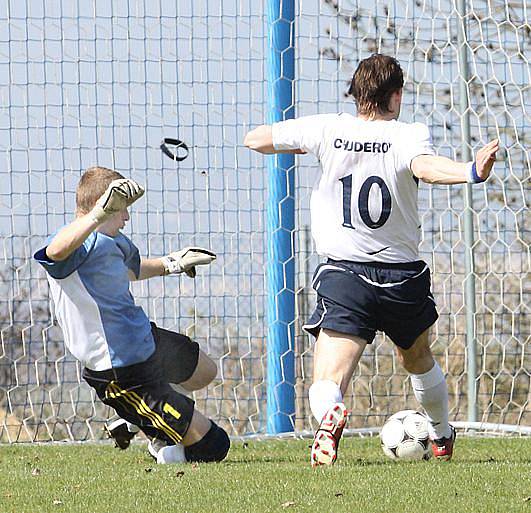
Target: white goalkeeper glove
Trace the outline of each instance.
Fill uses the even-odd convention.
[[[103,195],[97,201],[91,212],[91,216],[99,225],[118,212],[125,209],[142,196],[145,192],[143,187],[131,179],[118,179],[112,181]]]
[[[187,247],[179,251],[173,252],[161,258],[165,269],[165,274],[175,274],[184,273],[193,279],[196,275],[196,271],[195,266],[200,265],[207,265],[216,259],[216,254],[206,249],[195,247]]]

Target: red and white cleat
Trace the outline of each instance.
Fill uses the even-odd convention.
[[[441,461],[447,461],[451,460],[453,453],[453,448],[455,443],[456,435],[456,431],[454,427],[450,425],[451,431],[450,437],[437,439],[432,441],[432,448],[433,456],[437,459]]]
[[[330,408],[324,416],[319,427],[315,435],[311,450],[311,464],[314,468],[321,465],[332,465],[336,461],[338,448],[340,439],[347,420],[348,413],[344,403],[337,403]]]

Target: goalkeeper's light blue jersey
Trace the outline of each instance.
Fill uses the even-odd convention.
[[[129,289],[128,270],[133,271],[137,277],[140,270],[140,256],[137,248],[128,237],[120,233],[114,238],[98,232],[94,232],[64,261],[53,261],[48,258],[44,247],[35,253],[34,258],[46,269],[58,321],[63,331],[67,348],[86,368],[98,371],[135,364],[147,360],[156,349],[149,320],[142,308],[136,305]]]

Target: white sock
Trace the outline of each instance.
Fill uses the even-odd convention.
[[[429,422],[429,434],[431,439],[437,439],[450,436],[451,432],[448,420],[449,416],[448,409],[448,390],[446,381],[443,372],[436,361],[434,365],[428,372],[416,375],[412,374],[410,376],[412,387],[416,398],[425,411]]]
[[[343,397],[339,385],[333,381],[329,380],[321,380],[312,384],[309,390],[309,398],[310,408],[315,418],[320,423],[326,413],[334,404],[343,402]]]
[[[157,464],[164,464],[181,463],[187,461],[185,455],[185,447],[181,444],[172,445],[163,447],[158,451],[157,456]]]
[[[134,424],[130,423],[131,422],[126,421],[127,428],[129,432],[133,433],[137,433],[140,431],[139,427]]]

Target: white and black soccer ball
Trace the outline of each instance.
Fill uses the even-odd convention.
[[[428,429],[428,421],[425,415],[414,410],[403,410],[392,415],[385,423],[380,433],[381,445],[384,453],[390,458],[394,460],[428,460],[431,456],[431,450]]]

